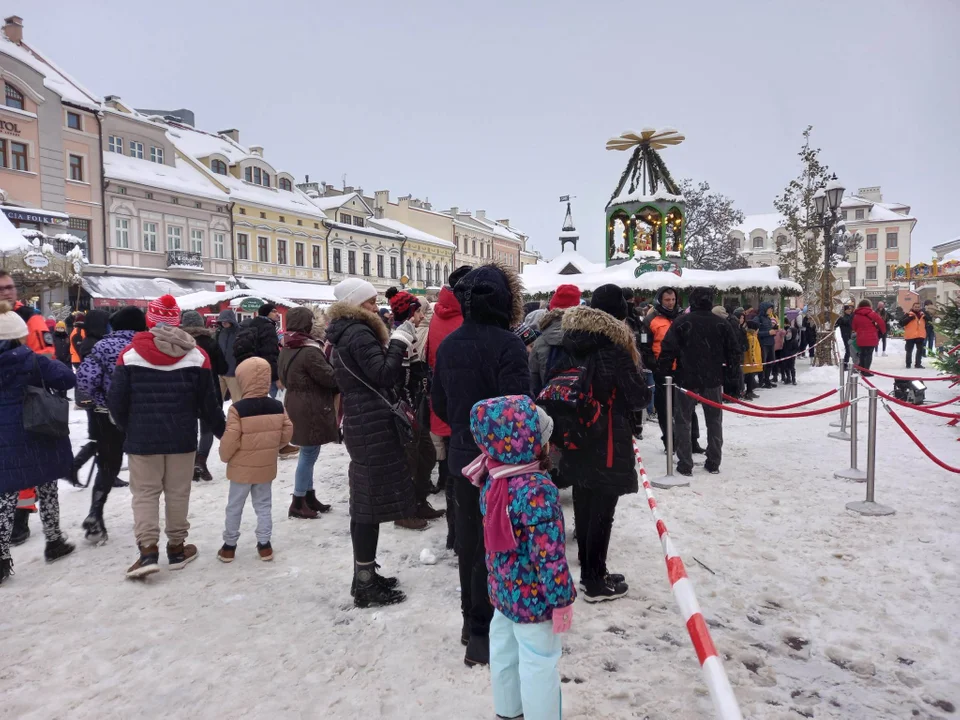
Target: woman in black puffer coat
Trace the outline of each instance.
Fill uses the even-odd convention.
[[[180,328],[194,339],[198,348],[202,349],[209,357],[214,391],[218,404],[222,406],[223,400],[220,384],[220,377],[226,374],[228,370],[227,362],[214,335],[214,329],[206,327],[203,316],[194,309],[182,312]],[[207,460],[212,448],[214,434],[212,428],[204,419],[200,419],[200,432],[194,470],[193,482],[212,481],[213,477],[207,466]]]
[[[334,348],[332,362],[342,399],[344,443],[350,456],[349,471],[351,530],[355,560],[354,583],[354,602],[359,606],[395,604],[406,598],[397,588],[397,579],[379,576],[376,572],[376,556],[380,523],[413,517],[416,507],[414,487],[391,407],[393,401],[386,396],[401,378],[404,357],[413,339],[396,332],[388,339],[387,328],[377,313],[376,290],[371,283],[351,277],[337,285],[334,292],[338,301],[328,311],[329,324],[326,336]]]

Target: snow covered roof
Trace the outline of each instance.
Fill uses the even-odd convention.
[[[0,205],[0,210],[7,210],[29,214],[34,214],[47,216],[67,220],[70,216],[65,213],[38,208],[34,208],[14,205]]]
[[[173,280],[166,278],[127,277],[116,275],[85,275],[82,279],[82,285],[93,298],[104,298],[129,300],[134,299],[151,300],[165,294],[170,294],[177,297],[200,290],[210,289],[212,282]]]
[[[623,192],[609,202],[607,207],[624,204],[651,202],[670,203],[682,203],[686,200],[682,194],[673,194],[662,188],[652,195],[643,194],[640,188],[631,193],[625,188]]]
[[[82,86],[73,78],[60,69],[52,62],[24,43],[17,45],[0,32],[0,52],[5,54],[22,62],[44,77],[44,86],[59,95],[64,101],[87,108],[93,111],[98,111],[101,105],[100,98]]]
[[[504,239],[519,243],[521,238],[504,226],[496,222],[482,218],[470,218],[486,227],[495,236]]]
[[[181,310],[195,310],[206,307],[214,307],[226,300],[232,300],[236,298],[256,296],[270,303],[287,307],[296,307],[297,304],[285,298],[247,289],[239,288],[220,292],[216,291],[200,291],[183,295],[177,298],[177,303]]]
[[[368,211],[370,210],[361,196],[356,192],[352,192],[344,195],[324,197],[310,197],[311,202],[323,211],[333,210],[341,207],[355,198],[360,200],[364,205]]]
[[[387,230],[399,233],[405,236],[409,239],[448,248],[455,248],[455,245],[449,241],[395,220],[384,218],[374,220],[370,220],[369,223],[375,226],[379,226]]]
[[[175,166],[165,165],[112,152],[108,152],[103,155],[104,172],[108,179],[137,183],[149,186],[206,198],[225,203],[229,200],[228,194],[215,185],[211,179],[180,156],[175,158]]]
[[[333,291],[335,286],[315,283],[304,283],[292,281],[272,280],[267,280],[239,277],[239,283],[247,288],[247,294],[254,292],[260,297],[275,302],[270,296],[277,298],[289,298],[296,301],[302,301],[332,303],[336,301]],[[290,305],[289,300],[283,300],[284,304]]]
[[[3,212],[0,212],[0,252],[11,252],[29,248],[31,244],[20,232]]]
[[[906,210],[907,206],[899,203],[890,203],[874,202],[857,195],[847,195],[842,199],[841,208],[848,209],[869,207],[869,212],[865,218],[859,220],[851,218],[845,222],[885,222],[916,219],[902,212],[898,212],[896,209]]]
[[[770,234],[780,228],[784,227],[784,218],[778,213],[769,213],[767,214],[751,215],[745,216],[744,222],[732,229],[748,235],[755,230],[762,230]]]

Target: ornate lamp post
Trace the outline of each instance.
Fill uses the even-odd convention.
[[[838,220],[839,211],[845,189],[841,183],[835,179],[827,184],[826,188],[818,189],[812,198],[815,206],[816,220],[814,226],[820,230],[824,248],[824,261],[821,288],[821,317],[820,338],[827,336],[834,337],[834,295],[832,270],[833,266],[833,257],[845,243],[838,243],[835,237],[835,230]],[[832,365],[834,358],[834,340],[820,344],[817,351],[817,365]]]

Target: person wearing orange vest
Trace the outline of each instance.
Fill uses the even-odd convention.
[[[71,362],[75,370],[82,361],[79,350],[79,346],[84,338],[83,328],[84,329],[85,314],[77,312],[75,316],[73,328],[70,335],[70,342],[69,342]]]
[[[913,349],[916,348],[915,363],[914,368],[922,369],[921,361],[924,356],[924,349],[927,332],[927,324],[926,315],[921,309],[920,302],[914,302],[911,311],[905,314],[901,323],[904,331],[906,354],[906,368],[910,368]]]

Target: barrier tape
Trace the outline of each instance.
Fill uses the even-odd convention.
[[[917,380],[926,382],[933,381],[948,381],[960,379],[960,375],[945,376],[937,377],[911,377],[888,374],[871,369],[864,368],[858,365],[854,365],[855,368],[862,373],[865,372],[884,377],[899,380],[908,380],[906,381]]]
[[[902,401],[888,394],[876,387],[868,378],[861,376],[861,380],[871,388],[876,389],[879,395],[885,399],[901,406],[935,416],[955,420],[960,418],[960,413],[946,413],[930,409],[924,406],[920,406]]]
[[[808,346],[803,350],[798,353],[787,357],[781,358],[766,362],[767,363],[762,362],[758,365],[764,366],[765,365],[770,365],[786,361],[797,357],[804,356],[809,352],[809,350],[816,347],[831,337],[831,335],[826,335],[811,346]],[[742,363],[741,368],[749,365],[754,366],[758,364],[754,363]]]
[[[772,413],[763,413],[740,409],[712,401],[684,388],[675,385],[674,387],[681,392],[706,405],[738,414],[754,417],[777,419],[782,419],[807,417],[831,413],[850,406],[851,402],[845,401],[826,408],[802,412]]]
[[[771,411],[786,410],[816,402],[838,392],[836,388],[810,399],[790,404],[778,406],[763,406],[757,405],[735,398],[724,393],[723,398],[735,403],[743,405],[748,408]]]
[[[643,465],[639,447],[635,441],[634,450],[647,500],[661,543],[665,558],[667,573],[675,600],[682,616],[699,661],[703,675],[719,720],[742,720],[742,714],[720,658],[717,653],[697,600],[693,586],[686,573],[684,565],[671,540],[669,533],[661,516]]]
[[[883,402],[884,407],[893,419],[925,455],[938,466],[949,472],[960,474],[960,468],[948,465],[933,454],[919,439],[913,432],[897,414],[896,412],[892,410],[886,402]]]

